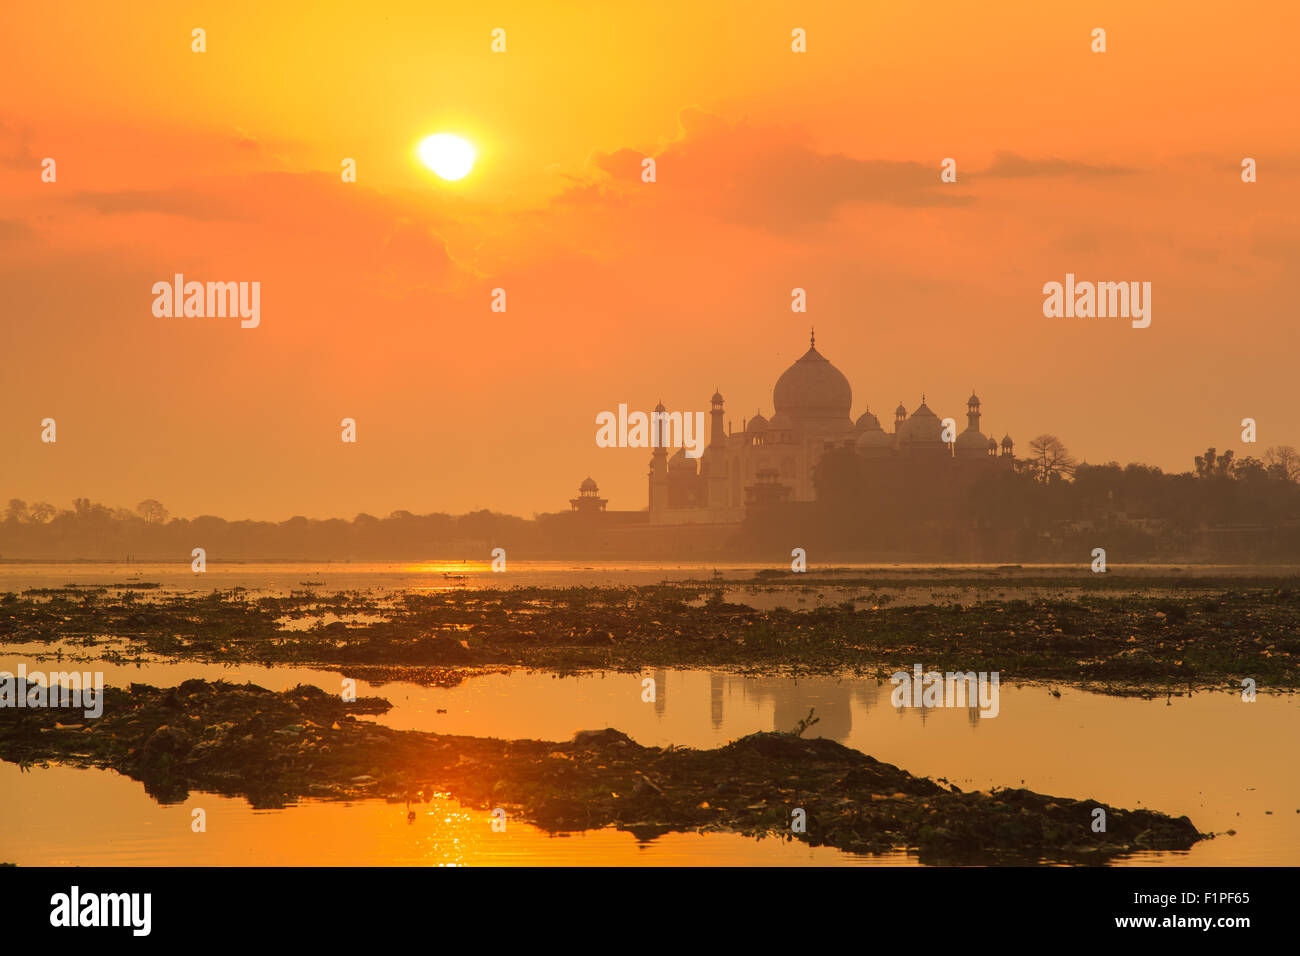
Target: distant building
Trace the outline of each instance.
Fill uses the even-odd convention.
[[[670,457],[663,446],[653,450],[649,474],[649,520],[652,525],[693,524],[738,524],[748,511],[774,504],[815,501],[814,469],[828,450],[847,449],[866,460],[874,488],[906,488],[912,501],[919,489],[951,503],[959,500],[961,490],[983,474],[1012,467],[1014,446],[1009,434],[999,441],[980,432],[981,401],[974,393],[967,402],[967,427],[950,443],[944,443],[942,420],[923,401],[910,415],[900,402],[895,412],[892,432],[884,431],[877,417],[866,408],[855,422],[851,417],[852,389],[846,377],[816,350],[814,337],[807,352],[778,378],[773,391],[774,414],[770,420],[758,413],[743,422],[740,432],[725,431],[723,395],[715,391],[711,402],[709,443],[699,459],[688,458],[681,447]],[[666,411],[661,402],[655,412]]]
[[[607,499],[599,497],[599,490],[595,481],[589,476],[580,484],[578,497],[570,499],[571,511],[588,514],[606,511]]]

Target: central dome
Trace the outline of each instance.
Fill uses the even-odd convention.
[[[776,412],[788,415],[795,420],[845,420],[849,418],[852,401],[852,390],[847,378],[812,346],[806,353],[780,376],[774,388],[773,401]]]

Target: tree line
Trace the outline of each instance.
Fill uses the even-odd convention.
[[[804,530],[805,536],[836,553],[919,552],[949,558],[1052,560],[1068,558],[1084,545],[1097,546],[1103,537],[1123,549],[1130,559],[1300,560],[1300,454],[1292,446],[1276,446],[1253,458],[1211,448],[1193,458],[1193,468],[1178,474],[1140,463],[1094,465],[1077,461],[1058,437],[1046,433],[1030,441],[1027,454],[962,486],[931,470],[882,469],[848,449],[827,453],[814,475],[817,499],[814,505],[761,517],[748,523],[750,539],[763,542]]]
[[[30,505],[21,499],[10,499],[0,526],[0,559],[39,560],[188,560],[193,547],[203,547],[211,558],[235,560],[414,560],[451,557],[486,560],[491,547],[506,541],[518,548],[545,549],[549,533],[544,523],[484,510],[458,515],[439,513],[418,515],[401,509],[382,518],[362,513],[349,520],[294,517],[279,522],[225,519],[208,515],[191,518],[173,517],[157,499],[142,500],[135,509],[115,508],[77,497],[70,508],[58,509],[43,501]]]

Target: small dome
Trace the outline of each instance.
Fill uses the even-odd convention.
[[[720,391],[715,391],[711,399],[711,404],[723,404],[724,400],[722,395],[721,395]]]
[[[1002,445],[1005,447],[1013,447],[1013,442],[1009,434],[1003,436]]]
[[[746,431],[753,433],[766,432],[769,427],[769,421],[759,413],[749,420],[746,425]]]
[[[670,472],[682,472],[694,474],[697,472],[697,459],[688,457],[685,453],[685,447],[678,449],[676,453],[671,457],[668,464],[668,468]]]
[[[598,492],[598,487],[596,482],[589,476],[580,484],[580,491]]]
[[[662,401],[659,401],[654,410],[657,413],[661,413],[667,411]]]
[[[982,434],[976,429],[969,428],[957,437],[955,444],[955,454],[959,457],[982,457],[987,455],[988,442]]]
[[[881,426],[877,417],[868,410],[863,413],[858,419],[855,425],[855,430],[859,432],[868,431],[881,431]]]
[[[992,437],[988,438],[987,446],[988,450],[996,450],[998,446],[998,443],[996,439]]]
[[[907,411],[904,405],[900,401],[900,403],[895,410],[896,417],[906,417]]]
[[[794,425],[790,416],[784,412],[777,412],[772,418],[769,424],[771,430],[784,432],[793,430]]]
[[[877,428],[864,430],[858,436],[855,443],[855,448],[859,453],[870,454],[882,454],[892,449],[894,442],[893,438],[878,427]]]
[[[968,401],[968,406],[977,406],[981,404],[981,402],[977,395],[973,391]]]

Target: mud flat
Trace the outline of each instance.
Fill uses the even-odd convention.
[[[695,584],[602,588],[528,588],[372,593],[358,591],[252,599],[239,590],[196,596],[146,594],[120,589],[58,587],[0,596],[0,644],[12,647],[62,645],[75,660],[148,654],[213,662],[292,664],[332,669],[369,679],[405,679],[428,684],[453,684],[477,672],[518,666],[573,672],[600,668],[699,667],[785,673],[854,672],[881,678],[917,663],[943,671],[999,671],[1007,681],[1058,681],[1115,693],[1154,692],[1192,687],[1240,690],[1242,678],[1251,678],[1262,691],[1300,689],[1300,585],[1188,578],[1185,590],[1159,596],[1094,594],[947,605],[891,606],[885,584],[863,579],[856,599],[809,609],[760,609],[723,600],[721,588]]]
[[[52,709],[0,709],[0,758],[23,765],[50,762],[110,768],[139,781],[162,803],[184,800],[191,789],[244,797],[255,807],[280,807],[304,797],[339,799],[374,797],[417,803],[444,791],[473,808],[496,809],[556,833],[614,826],[645,839],[672,831],[724,831],[799,840],[863,854],[910,848],[925,862],[1019,863],[1102,862],[1141,850],[1185,850],[1206,837],[1185,817],[1111,807],[1096,801],[1056,798],[1020,788],[966,793],[946,782],[922,778],[826,739],[806,739],[794,733],[758,733],[713,750],[642,747],[617,730],[583,731],[567,742],[494,739],[393,730],[356,716],[383,713],[389,703],[374,697],[348,703],[308,685],[277,693],[255,686],[191,680],[167,691],[144,685],[106,689],[104,717],[91,721]],[[806,812],[806,832],[792,831],[792,810]],[[1105,833],[1092,832],[1097,808],[1105,810]]]

